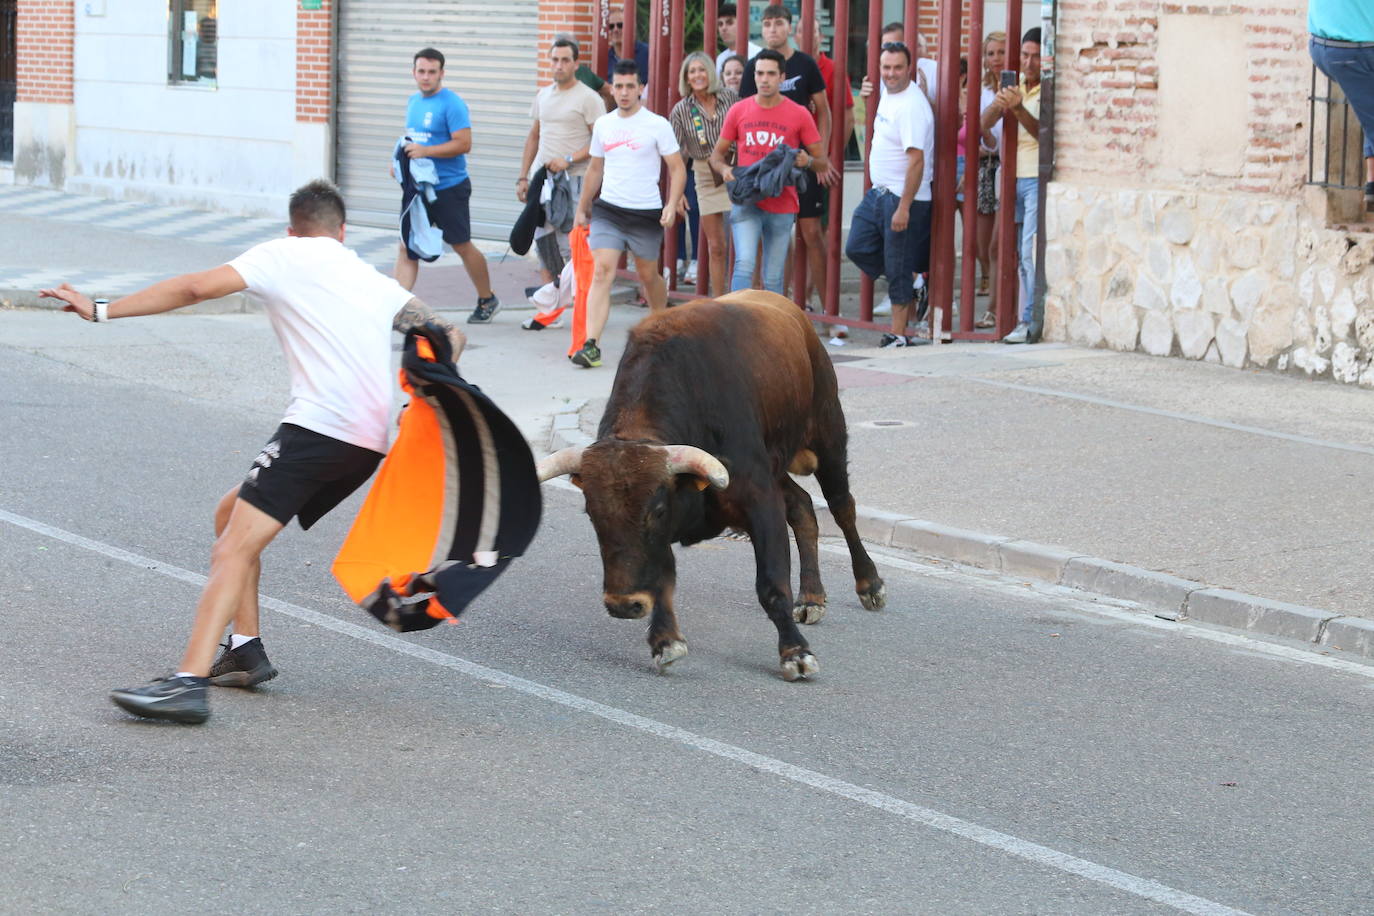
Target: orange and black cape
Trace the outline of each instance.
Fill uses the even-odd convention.
[[[478,388],[462,379],[451,360],[451,346],[442,331],[428,327],[407,333],[401,364],[401,386],[412,396],[401,417],[398,434],[333,565],[333,574],[352,599],[392,629],[401,632],[425,629],[456,618],[530,543],[538,526],[543,504],[529,446],[514,423]]]

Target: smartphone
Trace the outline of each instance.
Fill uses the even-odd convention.
[[[1001,70],[1001,82],[1000,84],[1002,88],[1016,88],[1018,85],[1018,75],[1016,71],[1010,70]]]

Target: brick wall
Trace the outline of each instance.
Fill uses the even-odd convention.
[[[556,34],[569,33],[579,44],[579,62],[587,64],[600,75],[604,70],[604,63],[591,60],[594,16],[599,5],[591,0],[554,0],[539,3],[538,40],[538,85],[543,86],[552,80],[548,59],[548,51]]]
[[[1056,55],[1056,174],[1068,180],[1080,179],[1116,183],[1127,173],[1132,183],[1145,184],[1170,172],[1169,150],[1160,143],[1159,82],[1171,78],[1158,67],[1161,16],[1241,17],[1245,47],[1215,48],[1214,67],[1243,67],[1250,90],[1245,100],[1209,98],[1206,85],[1192,86],[1198,105],[1244,104],[1245,142],[1244,166],[1239,173],[1205,181],[1208,190],[1297,194],[1305,178],[1310,62],[1306,51],[1305,4],[1267,0],[1177,3],[1157,0],[1060,0]]]
[[[74,6],[72,0],[19,0],[16,39],[17,63],[17,101],[41,103],[71,103],[73,99],[73,73]]]
[[[296,121],[301,122],[327,122],[331,114],[333,84],[332,24],[336,0],[323,0],[320,10],[306,10],[297,6],[296,92]]]

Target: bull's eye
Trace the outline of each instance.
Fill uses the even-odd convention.
[[[649,514],[649,518],[653,521],[658,522],[663,520],[666,515],[667,507],[665,503],[659,503],[652,507]]]

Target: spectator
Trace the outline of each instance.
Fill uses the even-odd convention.
[[[570,358],[578,366],[591,369],[601,365],[601,353],[597,343],[608,318],[611,286],[620,258],[627,247],[631,252],[650,308],[655,311],[666,309],[666,285],[657,268],[664,228],[671,228],[684,202],[685,168],[669,121],[643,107],[641,100],[642,87],[635,64],[628,60],[619,62],[611,84],[618,110],[601,116],[594,124],[590,146],[591,164],[585,177],[576,220],[579,225],[590,225],[589,241],[596,267],[587,298],[586,341]],[[667,164],[669,175],[669,198],[665,206],[659,191],[660,162]]]
[[[886,276],[892,312],[891,331],[881,337],[880,348],[903,347],[929,341],[907,337],[906,330],[917,295],[915,277],[926,270],[929,258],[934,135],[934,118],[928,100],[913,82],[910,51],[901,41],[884,44],[880,58],[880,74],[887,91],[881,97],[875,117],[869,169],[872,186],[854,212],[845,254],[870,277]]]
[[[774,4],[765,8],[762,15],[763,38],[767,48],[781,55],[784,62],[781,95],[814,113],[814,123],[823,148],[828,141],[832,127],[826,92],[826,84],[815,61],[811,56],[793,48],[791,42],[792,14],[786,6]],[[822,220],[828,199],[825,189],[840,179],[839,171],[827,162],[827,166],[818,173],[818,180],[809,182],[799,195],[798,222],[807,250],[809,270],[808,276],[817,289],[825,289],[826,256]],[[756,93],[755,68],[756,57],[746,64],[740,95],[746,99]],[[799,296],[801,305],[808,305],[808,294],[802,289]]]
[[[1021,48],[1021,76],[1018,88],[1007,88],[999,90],[994,103],[983,113],[982,126],[989,127],[1003,112],[1010,112],[1016,119],[1020,128],[1017,135],[1015,219],[1020,226],[1018,240],[1020,291],[1019,321],[1016,327],[1002,339],[1005,343],[1016,344],[1028,342],[1034,295],[1034,242],[1038,219],[1039,129],[1040,89],[1040,28],[1031,28],[1023,37]]]
[[[690,54],[684,59],[678,90],[683,97],[672,109],[670,120],[677,140],[691,164],[695,179],[697,203],[709,266],[709,295],[718,296],[725,292],[727,253],[724,214],[730,211],[731,203],[722,177],[710,167],[709,158],[719,139],[727,113],[737,100],[735,93],[723,86],[708,55],[699,51]]]
[[[998,202],[996,179],[1000,161],[1001,120],[981,132],[976,180],[977,209],[976,240],[976,256],[983,273],[976,288],[979,294],[988,293],[989,299],[986,312],[975,324],[980,328],[995,328],[997,288],[992,279],[995,275],[995,216]],[[986,111],[993,103],[1000,85],[1000,75],[1006,64],[1006,33],[995,30],[986,36],[983,43],[983,71],[980,92],[980,113]]]
[[[736,56],[726,60],[721,70],[721,75],[723,84],[738,95],[744,72],[745,64]]]
[[[624,31],[624,10],[612,7],[607,16],[606,27],[608,40],[606,81],[613,83],[617,65],[619,61],[619,51],[622,46]],[[649,48],[645,41],[636,40],[634,46],[634,57],[641,86],[648,86]]]
[[[410,160],[425,158],[433,161],[438,178],[434,188],[438,198],[428,203],[429,218],[442,230],[444,240],[460,257],[479,297],[475,308],[468,318],[468,323],[488,323],[500,307],[500,302],[492,291],[486,259],[471,241],[469,204],[472,188],[466,165],[466,155],[472,147],[470,114],[466,103],[453,91],[442,87],[445,61],[444,54],[433,48],[426,48],[414,54],[412,75],[419,90],[410,97],[407,108],[404,153]],[[394,278],[407,290],[413,289],[418,273],[418,257],[402,242],[399,249]],[[403,200],[402,214],[409,203]]]
[[[715,64],[718,73],[723,72],[723,67],[726,61],[737,57],[737,6],[733,3],[721,4],[717,14],[717,31],[719,40],[723,48],[716,57]],[[747,46],[748,59],[752,59],[763,48],[749,40]]]
[[[607,112],[616,107],[607,82],[599,76],[585,63],[580,63],[575,72],[576,79],[598,94],[602,100]]]
[[[1366,169],[1365,204],[1367,212],[1374,212],[1374,6],[1367,0],[1309,0],[1308,26],[1311,37],[1309,48],[1311,57],[1318,68],[1341,87],[1363,130],[1363,151]]]
[[[915,64],[914,80],[932,106],[935,105],[937,73],[937,64],[926,55],[926,44],[923,36],[917,34],[917,58]],[[901,22],[894,21],[885,25],[880,34],[880,46],[892,43],[904,43],[905,27]],[[872,93],[875,86],[866,74],[861,85],[860,96],[866,100]],[[886,85],[880,82],[879,86],[880,94],[886,91]]]
[[[523,204],[531,180],[538,168],[545,168],[550,176],[567,172],[572,200],[579,200],[583,176],[587,168],[591,130],[597,119],[606,113],[599,95],[575,78],[579,49],[572,38],[561,36],[555,39],[550,49],[550,59],[553,82],[539,90],[529,112],[533,121],[524,147],[520,176],[516,182],[516,196]],[[556,281],[562,271],[567,250],[567,240],[550,221],[534,231],[543,284]],[[545,200],[551,195],[552,181],[542,184]]]
[[[735,181],[734,169],[726,163],[732,148],[737,147],[738,167],[752,166],[782,144],[797,150],[792,164],[821,175],[830,168],[815,123],[807,110],[780,93],[786,59],[781,53],[770,48],[760,52],[748,65],[758,93],[736,103],[727,114],[720,137],[710,157],[711,166],[729,182]],[[798,207],[797,188],[787,185],[779,195],[748,203],[736,203],[731,210],[731,224],[736,256],[731,286],[732,291],[749,287],[761,242],[763,255],[763,286],[772,292],[783,293],[783,265]]]

